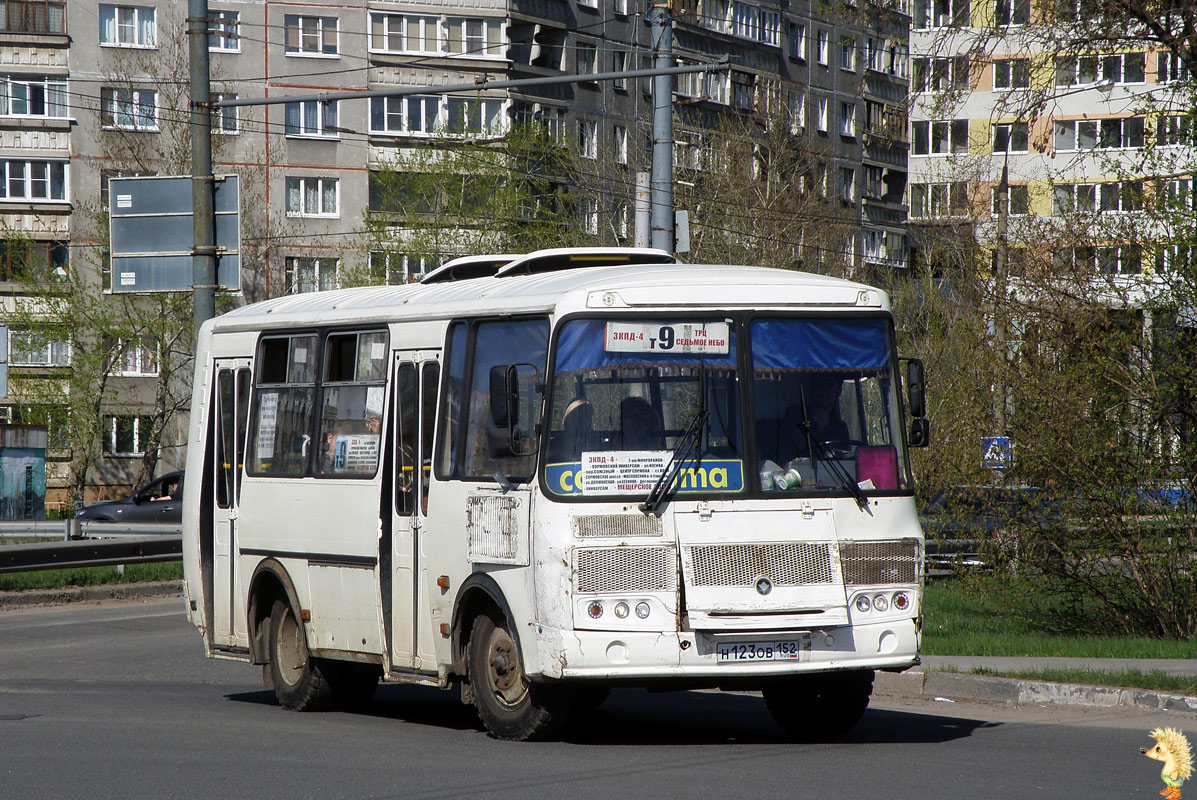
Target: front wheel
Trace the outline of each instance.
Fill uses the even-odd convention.
[[[840,738],[857,724],[867,708],[872,690],[874,675],[873,670],[857,670],[797,676],[767,687],[762,692],[768,709],[776,722],[792,736],[800,741],[826,741]]]
[[[470,685],[478,714],[490,734],[496,738],[526,741],[552,738],[564,728],[574,707],[574,693],[570,687],[529,682],[525,674],[517,645],[508,628],[509,623],[484,615],[476,620],[469,639],[468,665]]]
[[[302,711],[322,710],[329,707],[333,699],[333,689],[325,673],[326,665],[309,655],[303,626],[294,613],[289,603],[279,599],[272,607],[269,636],[270,676],[277,699],[282,707],[289,710]]]

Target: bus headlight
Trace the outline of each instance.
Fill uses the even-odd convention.
[[[892,598],[892,607],[898,611],[905,611],[909,609],[910,605],[910,600],[908,595],[904,592],[896,592]]]
[[[862,613],[866,613],[870,611],[871,607],[871,599],[866,595],[859,595],[855,601],[855,606],[858,611]]]
[[[620,619],[624,619],[628,617],[629,613],[629,607],[626,602],[620,601],[615,605],[613,610],[616,617]]]
[[[593,601],[587,605],[587,614],[593,619],[599,619],[603,614],[604,609],[602,603],[598,601]]]
[[[876,595],[873,600],[873,607],[879,612],[883,612],[889,609],[889,600],[883,595]]]
[[[636,616],[641,619],[645,619],[650,615],[651,607],[647,602],[641,601],[636,604],[635,609]]]

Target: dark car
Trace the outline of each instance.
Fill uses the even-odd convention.
[[[98,503],[85,507],[77,513],[76,518],[82,521],[131,522],[162,522],[181,523],[182,509],[183,471],[175,471],[161,476],[135,491],[124,499]]]

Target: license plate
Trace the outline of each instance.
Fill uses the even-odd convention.
[[[797,640],[751,642],[734,642],[720,643],[716,645],[717,662],[732,662],[801,661],[809,657],[810,645],[809,637]]]

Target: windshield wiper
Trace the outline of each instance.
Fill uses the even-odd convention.
[[[671,493],[675,479],[682,466],[689,458],[701,440],[701,436],[710,412],[704,407],[700,407],[692,421],[676,443],[669,461],[643,503],[638,507],[642,512],[660,515],[660,509]]]
[[[868,500],[862,489],[852,478],[838,459],[834,458],[823,443],[812,432],[812,422],[807,410],[804,389],[800,386],[799,391],[803,417],[800,426],[803,430],[807,440],[808,452],[816,456],[817,460],[825,463],[842,488],[850,492],[858,505],[862,510],[867,509]]]

